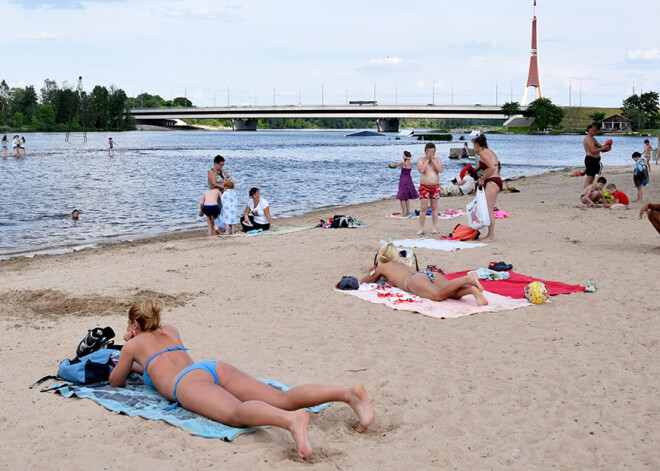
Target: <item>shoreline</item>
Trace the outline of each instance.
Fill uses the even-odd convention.
[[[500,194],[496,205],[510,214],[509,219],[496,220],[496,243],[449,253],[424,248],[414,249],[421,268],[433,263],[448,273],[488,266],[490,261],[506,261],[520,274],[585,286],[588,279],[597,281],[597,292],[555,296],[544,305],[442,320],[393,309],[332,291],[342,275],[365,276],[382,239],[413,239],[419,220],[385,218],[400,207],[394,198],[343,207],[341,212],[367,222],[366,229],[314,229],[286,234],[240,238],[208,237],[200,230],[67,254],[2,260],[3,282],[0,288],[0,344],[4,362],[1,442],[14,452],[0,456],[0,464],[10,470],[28,467],[86,468],[91,454],[109,470],[156,467],[164,471],[222,465],[232,469],[291,469],[298,453],[288,433],[274,427],[245,434],[230,443],[196,437],[164,423],[115,414],[88,400],[69,399],[27,388],[38,379],[56,372],[60,360],[73,357],[79,341],[91,327],[110,325],[122,337],[128,306],[136,300],[154,297],[164,300],[163,322],[176,325],[194,360],[223,360],[255,376],[275,379],[291,386],[312,383],[366,386],[377,417],[365,434],[355,434],[352,409],[337,403],[309,420],[308,436],[315,453],[304,466],[314,469],[386,469],[393,467],[477,469],[596,469],[606,463],[612,469],[656,469],[660,463],[660,434],[656,421],[660,364],[655,360],[660,329],[660,311],[643,274],[656,273],[660,254],[660,238],[647,219],[638,221],[639,202],[629,210],[583,209],[577,200],[584,179],[563,177],[567,170],[517,180],[512,184],[521,192]],[[632,166],[605,167],[605,176],[631,197]],[[310,225],[333,210],[322,210],[286,219],[287,225]],[[441,198],[440,208],[464,208],[472,196]],[[660,189],[652,184],[644,189],[645,201],[660,201]],[[443,235],[466,217],[438,221]],[[159,444],[156,448],[129,446],[117,453],[117,443]],[[89,453],[78,453],[82,439]]]
[[[37,257],[63,255],[91,250],[99,250],[118,245],[147,243],[151,240],[162,240],[167,239],[178,240],[184,238],[195,237],[198,229],[179,229],[154,235],[141,236],[134,236],[130,239],[107,242],[84,243],[79,246],[57,246],[0,254],[0,263],[17,258],[22,259],[31,259]],[[277,221],[285,221],[294,220],[308,216],[318,216],[314,225],[318,224],[320,219],[326,219],[333,216],[323,213],[328,211],[341,210],[362,205],[392,200],[398,205],[396,198],[390,197],[344,206],[330,206],[311,210],[308,212],[296,215],[273,219]],[[521,175],[521,176],[502,180],[508,183],[528,178],[534,178],[555,173],[568,171],[580,167],[566,167],[561,169],[556,169],[545,173],[532,176]],[[200,217],[200,228],[204,227],[205,219]],[[606,168],[618,169],[626,166],[613,166]],[[440,202],[455,197],[441,197]]]

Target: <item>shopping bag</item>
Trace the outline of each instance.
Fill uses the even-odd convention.
[[[477,188],[475,199],[466,206],[467,211],[468,223],[471,228],[477,230],[484,227],[490,226],[491,223],[488,208],[485,192],[483,186]]]

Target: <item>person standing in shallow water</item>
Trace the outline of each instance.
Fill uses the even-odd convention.
[[[3,157],[7,157],[9,146],[9,141],[7,135],[5,134],[2,140],[3,156]]]
[[[109,144],[108,151],[108,155],[110,156],[114,156],[114,146],[115,144],[112,137],[111,138],[110,136],[108,146]]]

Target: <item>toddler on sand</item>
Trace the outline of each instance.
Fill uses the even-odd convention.
[[[220,223],[224,225],[224,234],[234,234],[238,218],[237,203],[237,199],[234,182],[229,180],[224,183],[225,190],[223,193],[221,198],[222,202],[222,209],[220,219]]]

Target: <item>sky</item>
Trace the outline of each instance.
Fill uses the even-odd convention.
[[[0,75],[12,88],[33,85],[38,91],[46,78],[75,87],[79,75],[87,92],[97,85],[114,85],[133,97],[144,91],[167,99],[186,95],[196,106],[257,105],[340,105],[352,100],[376,100],[381,104],[497,105],[522,99],[529,65],[533,0],[418,0],[407,2],[387,0],[241,0],[0,0],[0,48],[4,55]],[[634,92],[660,91],[660,0],[600,0],[537,0],[539,66],[542,94],[558,105],[617,107]]]

